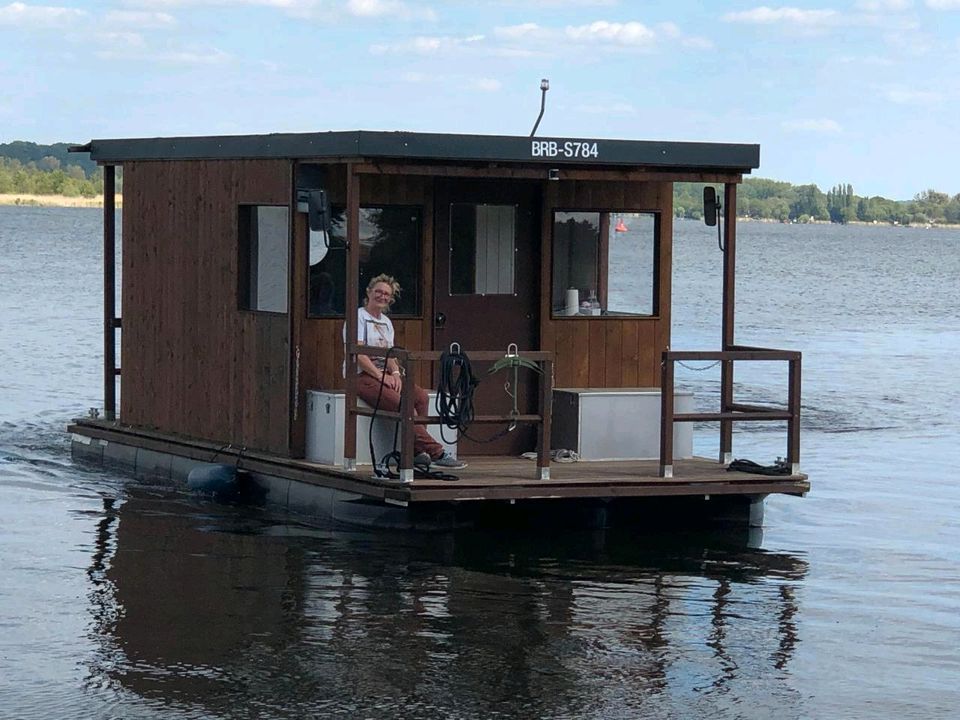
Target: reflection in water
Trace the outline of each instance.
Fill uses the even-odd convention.
[[[87,571],[92,587],[90,596],[94,623],[99,632],[108,633],[115,621],[115,606],[112,601],[113,593],[112,585],[106,578],[109,556],[112,550],[113,528],[117,519],[116,502],[115,498],[103,497],[103,514],[96,526],[94,545],[95,550],[91,564]]]
[[[106,498],[89,569],[94,636],[99,648],[87,687],[126,696],[138,705],[176,707],[181,714],[230,717],[326,715],[396,717],[438,716],[611,717],[748,702],[783,709],[799,702],[783,679],[797,643],[794,584],[806,574],[806,563],[793,556],[750,549],[744,537],[688,536],[671,538],[595,531],[546,537],[472,533],[436,536],[398,536],[270,523],[270,516],[135,490],[119,503]]]
[[[780,585],[779,590],[781,598],[781,610],[779,618],[779,645],[774,655],[774,667],[779,671],[785,669],[794,652],[797,641],[797,629],[793,619],[797,612],[794,587],[786,585]]]

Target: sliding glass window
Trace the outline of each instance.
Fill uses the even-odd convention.
[[[553,250],[552,305],[554,317],[613,316],[653,316],[658,314],[660,218],[658,213],[603,211],[556,211],[553,216]]]

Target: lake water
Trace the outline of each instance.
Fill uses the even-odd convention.
[[[306,526],[283,515],[211,503],[71,463],[64,427],[70,418],[100,404],[101,216],[97,209],[0,208],[0,718],[694,718],[949,718],[960,708],[960,289],[960,232],[945,230],[742,223],[738,232],[738,342],[804,351],[802,466],[814,485],[808,498],[769,498],[763,537],[633,531],[510,535],[474,533],[421,537]],[[676,225],[674,348],[719,348],[721,259],[713,229],[682,221]],[[786,449],[783,427],[746,426],[734,435],[734,455],[769,463]],[[785,371],[758,367],[737,374],[738,399],[784,399]],[[703,407],[716,407],[719,372],[680,368],[677,381],[695,390]],[[713,455],[717,446],[716,429],[697,429],[697,451]]]

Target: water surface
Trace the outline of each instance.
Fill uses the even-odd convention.
[[[292,517],[203,501],[167,488],[131,483],[123,475],[71,463],[64,425],[101,401],[100,211],[0,207],[0,717],[186,718],[419,717],[672,718],[953,717],[960,704],[960,536],[957,489],[960,355],[960,233],[953,231],[742,223],[738,240],[738,342],[804,351],[803,466],[814,484],[808,498],[770,498],[763,535],[646,532],[644,528],[613,532],[466,533],[428,538],[303,525]],[[720,333],[721,258],[713,229],[683,221],[676,223],[674,348],[718,349]],[[785,451],[783,427],[750,424],[734,435],[734,455],[767,463]],[[738,399],[785,399],[785,371],[758,366],[737,373]],[[716,407],[719,373],[696,362],[678,372],[678,382],[695,390],[701,407]],[[716,429],[705,425],[695,436],[699,453],[716,453]]]

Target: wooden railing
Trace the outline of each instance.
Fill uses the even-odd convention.
[[[726,464],[732,460],[732,426],[735,421],[787,421],[787,448],[786,461],[793,474],[799,474],[800,441],[801,352],[735,345],[723,351],[664,351],[662,355],[660,453],[660,477],[673,477],[673,431],[675,422],[720,421],[720,462]],[[786,361],[788,365],[788,400],[786,409],[735,402],[733,396],[734,365],[735,361]],[[721,363],[721,392],[719,412],[700,412],[676,414],[674,410],[674,364],[679,361],[717,361]]]
[[[440,424],[442,419],[435,415],[414,416],[413,364],[420,361],[437,362],[443,354],[439,351],[411,351],[398,348],[385,349],[354,345],[348,349],[347,367],[356,367],[356,355],[361,354],[373,357],[391,357],[396,359],[408,381],[401,385],[399,412],[362,408],[357,405],[355,393],[347,393],[346,431],[344,453],[349,467],[355,464],[356,450],[355,415],[389,418],[400,421],[400,480],[413,479],[414,441],[414,425]],[[474,424],[504,424],[512,422],[538,425],[537,442],[537,478],[546,480],[550,478],[551,423],[553,387],[553,353],[538,351],[520,351],[519,356],[540,365],[537,414],[476,415],[473,419]],[[504,359],[504,353],[495,351],[473,351],[468,354],[471,361],[488,362]],[[349,462],[351,453],[355,463]]]

